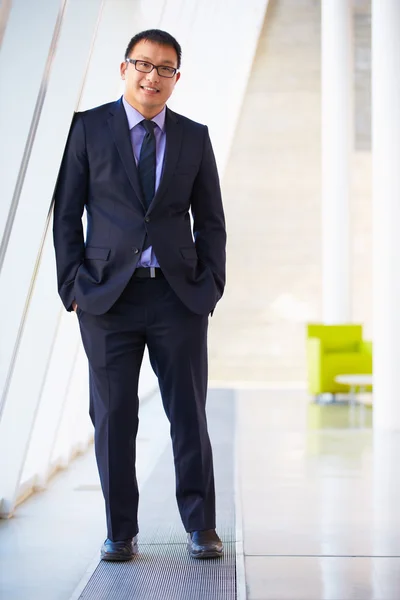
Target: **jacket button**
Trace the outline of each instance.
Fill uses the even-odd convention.
[[[133,247],[135,248],[132,248],[134,254],[138,254],[139,253],[139,249],[137,247]]]
[[[150,222],[150,218],[149,217],[145,217],[145,222],[148,223]]]

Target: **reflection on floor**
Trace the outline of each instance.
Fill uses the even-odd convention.
[[[346,400],[344,401],[327,402],[325,403],[309,402],[307,406],[308,429],[343,429],[372,428],[372,405],[359,402],[354,404]]]
[[[371,408],[360,406],[311,404],[305,392],[266,390],[241,390],[237,392],[244,544],[248,600],[398,600],[400,596],[400,473],[397,465],[400,451],[400,433],[373,435],[371,428]]]

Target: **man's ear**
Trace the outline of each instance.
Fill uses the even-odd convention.
[[[127,68],[127,64],[126,61],[125,61],[121,63],[120,68],[120,74],[122,79],[125,79],[125,73]]]
[[[179,81],[181,74],[179,71],[176,75],[176,82],[174,83],[177,83]]]

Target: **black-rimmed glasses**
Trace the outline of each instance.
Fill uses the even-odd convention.
[[[127,58],[126,62],[134,64],[136,70],[143,73],[150,73],[154,69],[156,69],[159,76],[163,77],[170,78],[174,77],[178,70],[178,69],[172,67],[166,66],[160,65],[162,66],[157,66],[151,63],[146,61]]]

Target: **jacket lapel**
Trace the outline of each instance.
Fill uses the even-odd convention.
[[[130,182],[136,195],[145,209],[144,201],[139,180],[135,159],[133,153],[128,122],[125,110],[121,98],[113,106],[110,111],[110,115],[108,122],[112,132],[116,146]]]
[[[182,127],[180,122],[178,116],[167,108],[165,125],[166,129],[166,148],[165,153],[164,166],[160,183],[156,193],[148,210],[152,210],[156,204],[161,199],[169,184],[179,158],[182,140]]]

